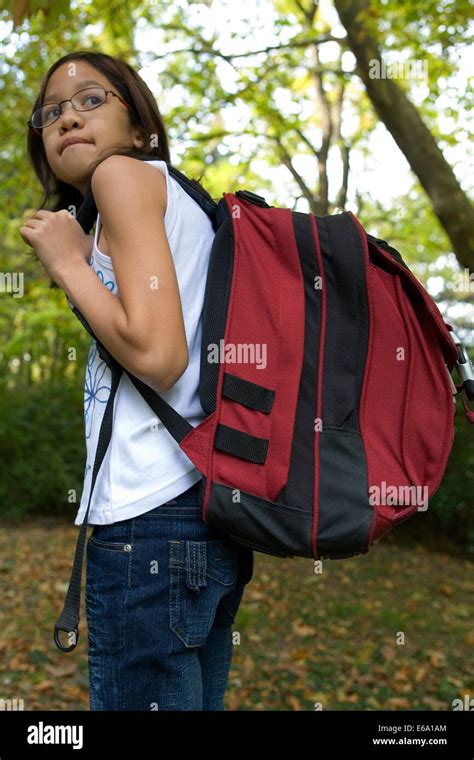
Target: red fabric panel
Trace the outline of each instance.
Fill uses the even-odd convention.
[[[419,486],[429,498],[433,495],[443,475],[454,437],[452,393],[442,355],[431,322],[422,318],[424,331],[418,322],[414,309],[403,288],[399,275],[393,276],[371,264],[369,298],[370,330],[368,359],[365,372],[360,414],[360,428],[367,456],[369,485],[378,487],[381,491],[390,487]],[[416,512],[420,504],[414,499],[412,506],[382,505],[374,506],[374,521],[369,542],[388,532],[393,524]],[[397,360],[397,351],[404,348],[405,360]]]
[[[269,500],[275,500],[286,483],[290,460],[293,429],[304,349],[304,286],[298,252],[292,226],[291,211],[287,209],[267,209],[248,203],[229,193],[223,193],[233,220],[234,244],[234,272],[225,333],[225,346],[232,344],[236,350],[237,363],[221,362],[219,375],[215,421],[270,441],[265,464],[258,465],[209,447],[207,471],[214,482],[243,489]],[[275,397],[271,413],[267,414],[246,408],[234,401],[221,397],[221,389],[225,370],[275,391]]]
[[[286,483],[291,453],[292,437],[304,348],[304,286],[298,252],[292,226],[291,211],[287,209],[265,209],[246,202],[232,194],[223,193],[233,219],[234,247],[234,269],[224,339],[224,349],[231,344],[235,347],[237,363],[225,361],[229,356],[219,348],[220,369],[218,381],[216,411],[186,436],[180,446],[207,479],[204,501],[205,518],[212,482],[243,489],[269,500],[275,500]],[[214,449],[213,444],[217,422],[270,441],[265,464],[258,465]],[[234,401],[221,397],[223,376],[226,371],[275,391],[274,403],[270,415],[249,409]]]

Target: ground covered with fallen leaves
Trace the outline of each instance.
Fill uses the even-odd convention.
[[[474,576],[472,559],[453,547],[441,550],[395,540],[392,533],[367,554],[344,560],[324,560],[322,568],[307,558],[281,559],[255,552],[254,576],[246,591],[234,625],[235,648],[226,699],[227,710],[452,710],[453,700],[474,694],[473,663],[474,629]],[[0,529],[0,699],[23,699],[26,710],[88,710],[87,631],[83,592],[79,643],[74,653],[62,654],[53,643],[52,630],[62,608],[70,576],[78,528],[49,519]]]

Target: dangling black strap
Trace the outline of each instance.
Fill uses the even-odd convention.
[[[76,648],[79,634],[79,630],[82,569],[87,527],[87,522],[91,499],[97,475],[111,439],[114,401],[122,373],[122,367],[113,360],[111,368],[111,389],[102,420],[91,481],[89,500],[84,520],[81,526],[77,542],[73,567],[63,610],[54,628],[54,639],[57,646],[62,652],[69,652]],[[59,630],[68,633],[69,646],[65,647],[59,639]]]

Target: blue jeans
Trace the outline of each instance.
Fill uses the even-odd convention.
[[[229,539],[204,523],[198,500],[199,482],[174,499],[137,517],[107,525],[95,525],[87,543],[86,580],[86,612],[88,621],[90,710],[162,710],[169,711],[224,710],[224,698],[233,650],[232,633],[233,623],[247,583],[253,576],[253,552]]]

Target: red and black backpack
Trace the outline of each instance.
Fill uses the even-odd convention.
[[[91,493],[111,437],[113,404],[121,373],[125,372],[203,477],[200,490],[203,521],[247,548],[276,556],[343,559],[365,552],[399,523],[424,510],[441,481],[454,440],[455,395],[461,392],[467,418],[474,423],[466,398],[474,399],[474,378],[468,356],[432,299],[393,247],[366,232],[351,211],[323,217],[268,205],[264,198],[246,190],[223,194],[218,204],[197,184],[169,165],[169,172],[210,217],[215,234],[210,256],[202,318],[202,337],[199,394],[206,417],[195,429],[148,386],[125,370],[98,340],[80,311],[72,309],[96,342],[99,353],[111,370],[111,392],[105,409],[92,476]],[[54,629],[55,642],[62,651],[72,651],[77,643],[83,557],[90,500],[78,539],[73,569],[64,609]],[[88,233],[98,212],[90,192],[78,213],[78,220]],[[59,631],[71,633],[68,648],[60,644]],[[463,383],[455,386],[450,373],[456,365]]]

